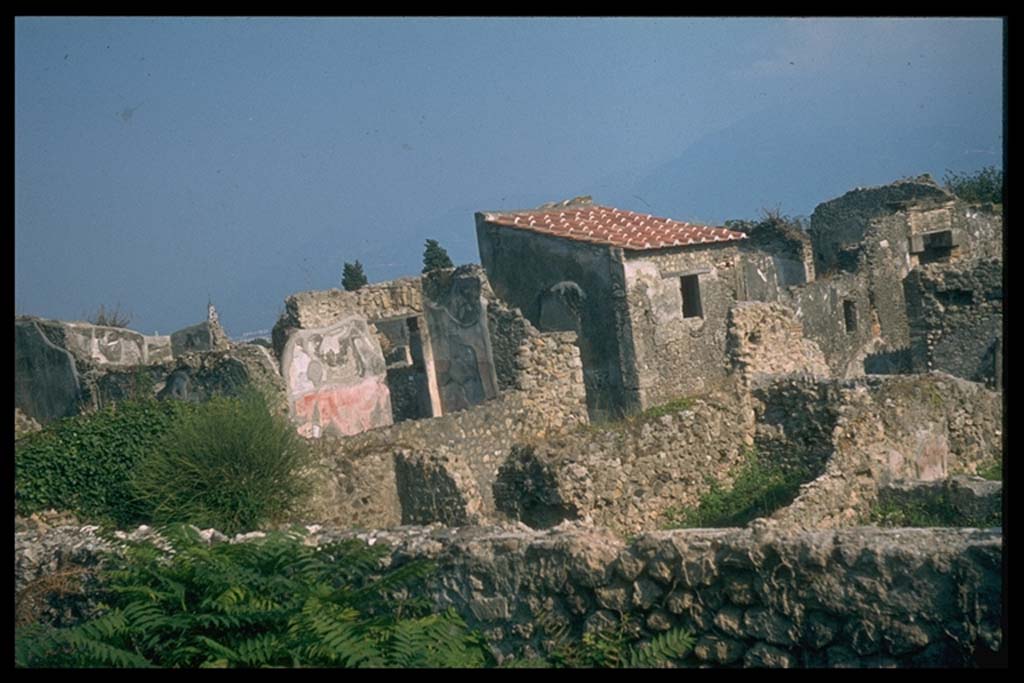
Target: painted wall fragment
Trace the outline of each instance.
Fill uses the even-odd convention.
[[[341,319],[330,327],[296,330],[289,337],[282,356],[282,373],[287,387],[290,415],[303,436],[315,438],[328,431],[344,435],[351,435],[373,428],[393,424],[390,396],[386,381],[386,366],[379,342],[363,317],[354,315]]]

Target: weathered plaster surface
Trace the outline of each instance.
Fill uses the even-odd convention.
[[[286,382],[292,418],[299,427],[300,435],[316,437],[327,430],[347,435],[390,424],[392,420],[390,398],[386,380],[386,368],[376,335],[371,332],[364,318],[351,314],[327,328],[295,330],[290,334],[282,355],[282,373]]]

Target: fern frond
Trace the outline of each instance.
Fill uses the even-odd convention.
[[[265,633],[243,641],[235,648],[238,653],[240,663],[249,666],[261,666],[271,664],[281,656],[281,644],[277,636],[272,633]]]
[[[633,668],[644,668],[661,666],[676,658],[684,657],[692,648],[694,644],[694,639],[692,633],[681,629],[674,629],[657,636],[645,645],[632,649],[629,660],[629,666]]]

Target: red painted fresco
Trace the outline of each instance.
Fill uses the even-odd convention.
[[[392,423],[389,390],[385,383],[376,378],[369,378],[356,385],[341,387],[325,387],[316,392],[306,394],[296,399],[294,406],[294,415],[302,423],[298,431],[305,436],[314,436],[314,411],[318,412],[318,420],[321,434],[331,424],[343,434],[350,435]]]

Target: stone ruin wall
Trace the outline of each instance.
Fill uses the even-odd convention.
[[[515,354],[515,388],[477,406],[435,418],[402,422],[345,438],[329,436],[312,443],[324,467],[314,507],[323,519],[363,527],[432,522],[463,524],[493,517],[494,505],[491,491],[498,467],[515,442],[542,439],[551,433],[587,423],[582,367],[574,333],[539,333],[523,320],[527,336]]]
[[[200,401],[220,391],[232,391],[253,377],[279,391],[280,385],[265,371],[276,364],[263,349],[250,345],[232,345],[222,330],[211,305],[209,320],[185,330],[203,330],[205,336],[193,338],[191,343],[174,348],[170,336],[147,336],[128,329],[26,317],[15,318],[15,404],[27,416],[43,424],[61,418],[98,410],[117,401],[132,397],[173,395],[186,400]]]
[[[807,374],[828,377],[831,373],[820,347],[813,341],[805,338],[803,326],[791,309],[778,303],[740,302],[729,309],[727,351],[734,370],[746,384],[762,375],[795,374]]]
[[[741,260],[739,248],[728,243],[704,249],[666,250],[626,257],[623,265],[627,302],[629,327],[620,343],[632,353],[622,361],[624,382],[637,394],[635,409],[643,410],[680,397],[708,392],[728,384],[729,369],[726,359],[726,328],[729,309],[737,299],[738,270]],[[684,317],[680,276],[698,274],[702,312],[700,317]],[[629,386],[634,373],[636,385]]]
[[[414,559],[431,560],[437,568],[427,581],[425,594],[438,609],[454,608],[472,629],[480,629],[498,660],[543,656],[561,628],[577,643],[584,633],[619,628],[648,639],[675,627],[692,631],[697,644],[685,661],[692,666],[799,667],[971,667],[1006,660],[1002,608],[1002,537],[999,529],[857,529],[774,532],[769,528],[694,530],[646,533],[628,542],[605,530],[570,524],[544,533],[513,526],[481,528],[408,527],[391,531],[356,532],[311,526],[307,543],[316,544],[354,537],[390,546],[388,561],[393,568]],[[95,567],[113,545],[96,535],[96,527],[78,527],[67,521],[50,526],[15,520],[15,595],[36,577],[72,567]],[[47,609],[43,617],[52,622],[85,614],[91,604],[86,597],[64,596],[61,610]],[[140,528],[131,538],[152,538],[152,531]]]
[[[881,488],[900,479],[935,480],[962,473],[974,474],[979,466],[1002,459],[1002,404],[1000,395],[977,384],[940,374],[905,376],[879,376],[842,381],[791,377],[754,389],[755,399],[764,406],[757,411],[765,415],[789,415],[783,422],[762,418],[757,441],[777,451],[788,449],[807,462],[821,462],[820,475],[804,485],[794,502],[771,516],[772,522],[786,527],[827,528],[851,526],[863,523]]]
[[[423,293],[420,277],[397,279],[382,283],[370,284],[351,292],[334,289],[299,292],[286,298],[284,312],[272,329],[272,344],[279,358],[283,351],[289,329],[312,329],[329,327],[342,318],[357,313],[371,320],[418,315],[423,313]]]
[[[695,505],[713,481],[731,484],[731,474],[742,460],[744,450],[753,444],[753,411],[737,392],[719,391],[693,400],[690,406],[655,418],[634,418],[616,423],[596,425],[551,436],[542,442],[517,442],[501,465],[494,486],[497,509],[507,518],[521,521],[535,528],[549,528],[565,520],[582,520],[629,534],[665,525],[667,513],[674,508]]]
[[[493,489],[499,519],[519,520],[534,528],[548,528],[567,520],[583,520],[629,534],[670,524],[673,512],[696,506],[713,481],[728,488],[750,449],[783,469],[802,473],[806,481],[793,503],[772,515],[772,523],[787,527],[840,527],[863,523],[881,488],[899,479],[936,479],[959,473],[974,473],[980,465],[1001,459],[1001,404],[999,395],[975,384],[938,374],[833,380],[809,375],[761,376],[749,392],[743,388],[706,395],[656,418],[634,418],[616,423],[596,425],[548,437],[543,443],[516,442],[500,468]]]
[[[934,264],[913,270],[904,284],[910,322],[911,355],[914,372],[941,371],[976,382],[982,382],[991,387],[1002,386],[1003,266],[1001,260],[978,259],[966,263]]]

